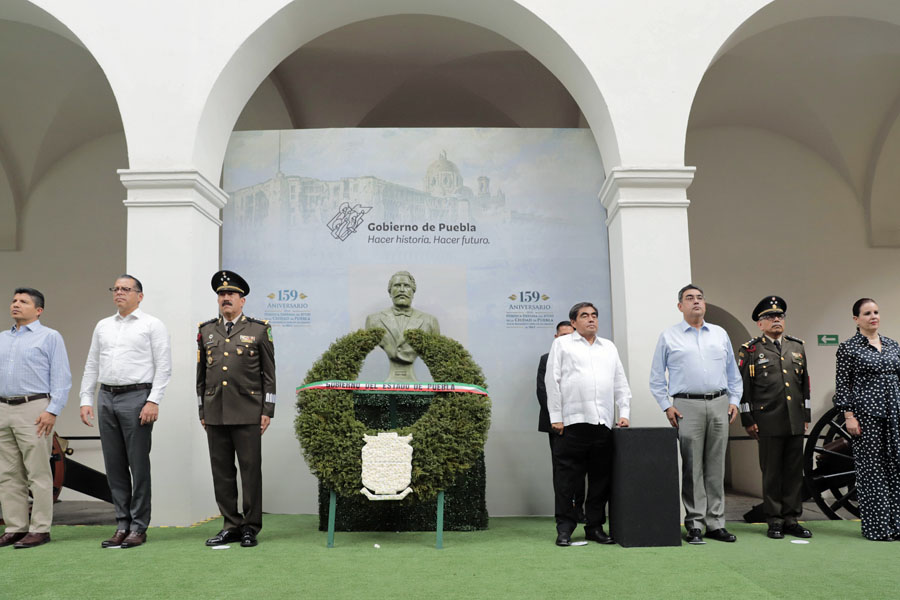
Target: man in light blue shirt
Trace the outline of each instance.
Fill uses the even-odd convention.
[[[71,375],[63,339],[57,331],[43,326],[38,319],[44,309],[44,295],[32,288],[19,288],[15,290],[10,312],[15,324],[11,329],[0,332],[0,504],[6,524],[5,532],[0,538],[0,547],[12,545],[17,549],[34,547],[50,541],[53,501],[53,486],[50,459],[53,429],[56,418],[65,405],[71,385]],[[29,490],[33,498],[30,525],[28,515],[28,500]]]
[[[743,388],[730,339],[723,328],[704,322],[706,306],[702,290],[690,283],[678,292],[678,307],[685,319],[661,333],[652,361],[650,377],[651,392],[673,427],[677,428],[682,459],[682,498],[685,509],[686,540],[692,544],[704,544],[700,526],[706,525],[706,537],[732,543],[737,538],[724,528],[724,475],[729,423],[736,419]]]

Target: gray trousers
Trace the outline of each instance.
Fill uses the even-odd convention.
[[[728,412],[728,396],[724,395],[712,400],[674,399],[674,406],[684,416],[679,423],[678,433],[682,462],[682,498],[685,510],[685,529],[700,528],[705,524],[707,530],[719,529],[725,526],[724,511],[725,504],[724,483],[725,459],[729,433]]]
[[[151,511],[151,466],[150,459],[152,424],[140,425],[140,413],[150,394],[150,390],[138,390],[117,394],[100,389],[98,397],[98,420],[104,461],[116,515],[117,529],[142,532],[149,526]]]

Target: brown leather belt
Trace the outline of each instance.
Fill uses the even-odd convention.
[[[114,394],[119,394],[139,390],[152,389],[152,383],[139,383],[135,384],[116,386],[101,384],[100,386],[102,390]]]
[[[0,397],[0,403],[12,405],[20,405],[35,400],[50,398],[50,395],[46,393],[35,394],[19,396],[5,397]]]

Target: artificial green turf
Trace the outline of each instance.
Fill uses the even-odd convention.
[[[711,541],[707,545],[657,548],[625,548],[592,544],[582,547],[556,548],[554,522],[548,518],[492,518],[488,531],[444,533],[444,550],[434,549],[435,533],[337,533],[334,549],[325,548],[326,534],[316,530],[316,516],[265,515],[259,547],[216,550],[205,547],[204,540],[218,531],[220,520],[190,528],[150,528],[146,546],[128,550],[100,548],[100,542],[113,532],[110,527],[60,526],[52,528],[53,543],[29,550],[0,549],[0,596],[12,598],[282,598],[595,598],[601,595],[628,598],[770,598],[774,597],[883,598],[900,596],[898,566],[900,543],[869,542],[860,537],[858,521],[819,521],[807,523],[816,536],[805,545],[765,538],[766,526],[729,523],[728,528],[739,537],[734,545]]]

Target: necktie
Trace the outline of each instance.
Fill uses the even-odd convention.
[[[234,324],[231,322],[227,322],[226,325],[226,335],[228,335],[230,336],[231,331]]]
[[[781,351],[781,343],[779,340],[775,340],[774,343],[776,348],[780,355]]]

